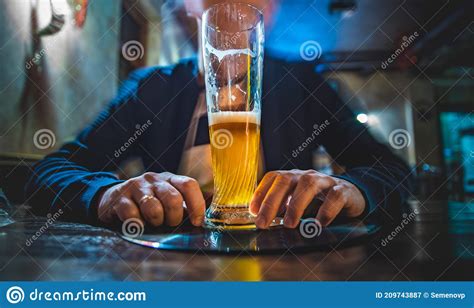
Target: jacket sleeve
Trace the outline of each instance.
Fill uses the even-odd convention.
[[[411,194],[413,183],[412,175],[408,166],[399,158],[391,152],[387,146],[376,141],[369,132],[367,127],[356,120],[356,116],[341,100],[334,91],[322,78],[318,77],[318,81],[313,84],[313,103],[318,110],[324,110],[321,119],[328,119],[329,124],[322,135],[322,142],[328,152],[337,163],[345,167],[345,173],[337,176],[355,184],[364,195],[367,204],[366,211],[361,218],[369,217],[378,222],[389,222],[399,219],[402,211],[402,205]]]
[[[97,211],[94,198],[102,189],[121,182],[112,172],[117,169],[118,164],[136,153],[136,144],[129,138],[134,138],[133,132],[137,130],[136,126],[144,123],[136,123],[135,115],[140,102],[137,96],[140,79],[139,73],[133,73],[121,86],[117,96],[90,126],[85,128],[74,141],[65,144],[57,151],[50,154],[34,165],[30,179],[25,188],[27,203],[32,206],[34,212],[43,215],[61,210],[62,219],[93,223],[97,222]]]

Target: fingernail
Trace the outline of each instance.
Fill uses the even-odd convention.
[[[284,219],[284,225],[285,227],[289,227],[289,228],[293,227],[293,223],[294,224],[291,218],[287,216],[285,216]]]
[[[256,220],[255,221],[256,226],[259,228],[264,228],[266,224],[265,218],[261,216],[258,216]]]
[[[325,227],[325,220],[320,218],[317,214],[316,218],[316,222],[317,220],[321,226],[324,227]]]
[[[193,219],[193,224],[196,226],[200,226],[203,222],[204,216],[199,216]]]

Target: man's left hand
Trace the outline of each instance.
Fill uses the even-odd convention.
[[[323,226],[327,226],[339,215],[343,215],[346,217],[358,217],[363,213],[366,206],[365,200],[360,190],[353,184],[345,180],[334,177],[312,170],[290,170],[288,171],[273,171],[266,174],[258,186],[250,205],[250,211],[257,215],[256,222],[257,227],[263,229],[268,227],[276,216],[284,214],[284,226],[290,228],[295,228],[299,223],[305,210],[315,197],[319,196],[323,196],[324,200],[317,212],[316,219],[318,219]]]

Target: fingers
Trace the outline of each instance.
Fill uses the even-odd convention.
[[[164,218],[164,212],[163,207],[159,199],[156,198],[152,189],[147,185],[136,189],[132,192],[132,196],[134,201],[138,206],[140,210],[141,215],[147,222],[153,226],[159,226],[163,224]]]
[[[134,178],[115,186],[110,187],[100,196],[100,200],[98,206],[98,215],[100,220],[106,222],[110,222],[117,218],[124,221],[130,218],[136,218],[145,221],[151,225],[158,226],[164,223],[171,226],[175,226],[182,222],[184,213],[183,202],[186,201],[190,219],[193,225],[198,226],[202,224],[205,211],[205,201],[197,181],[188,177],[174,175],[170,173],[163,173],[159,174],[151,172],[147,172],[141,176]]]
[[[203,222],[205,210],[205,201],[201,190],[197,181],[189,177],[177,175],[167,172],[158,174],[154,173],[145,173],[144,176],[148,181],[156,183],[164,181],[168,182],[180,193],[182,198],[186,204],[187,209],[191,223],[195,226],[200,226]]]
[[[284,226],[290,228],[295,228],[298,224],[306,208],[317,194],[329,188],[335,184],[335,180],[328,176],[321,176],[317,173],[309,172],[301,175],[293,193],[284,218]]]
[[[154,183],[153,187],[154,195],[158,198],[162,205],[164,210],[164,219],[166,224],[170,226],[176,226],[182,221],[183,217],[183,198],[180,192],[174,187],[170,183],[163,181]]]
[[[296,183],[296,176],[289,173],[281,173],[276,176],[261,205],[258,214],[258,216],[255,222],[257,227],[262,229],[268,227],[276,216],[282,205],[287,202],[289,193],[293,190]]]
[[[270,172],[266,174],[265,175],[258,186],[254,194],[250,204],[250,211],[253,215],[257,215],[259,213],[260,207],[268,191],[272,185],[274,180],[276,177],[277,173],[274,172]]]
[[[120,197],[116,203],[113,207],[114,210],[117,216],[122,222],[127,220],[128,219],[133,218],[137,219],[142,220],[139,209],[138,208],[135,204],[134,201],[127,197]]]
[[[183,196],[191,223],[195,226],[200,226],[203,222],[205,210],[205,202],[204,198],[197,181],[191,178],[185,176],[181,176],[175,175],[170,178],[169,181],[181,194]]]
[[[154,194],[150,184],[140,178],[135,178],[130,181],[126,186],[126,188],[133,201],[140,211],[140,214],[146,222],[153,226],[159,226],[162,224],[164,219],[163,214],[163,208],[161,203],[158,199],[154,197]]]
[[[346,203],[346,200],[344,192],[344,186],[337,185],[332,187],[329,191],[325,200],[318,211],[316,218],[319,220],[322,226],[326,226],[330,224],[341,211]]]

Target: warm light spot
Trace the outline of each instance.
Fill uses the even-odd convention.
[[[356,118],[357,118],[357,120],[361,123],[366,123],[368,120],[368,115],[364,113],[359,113]]]

